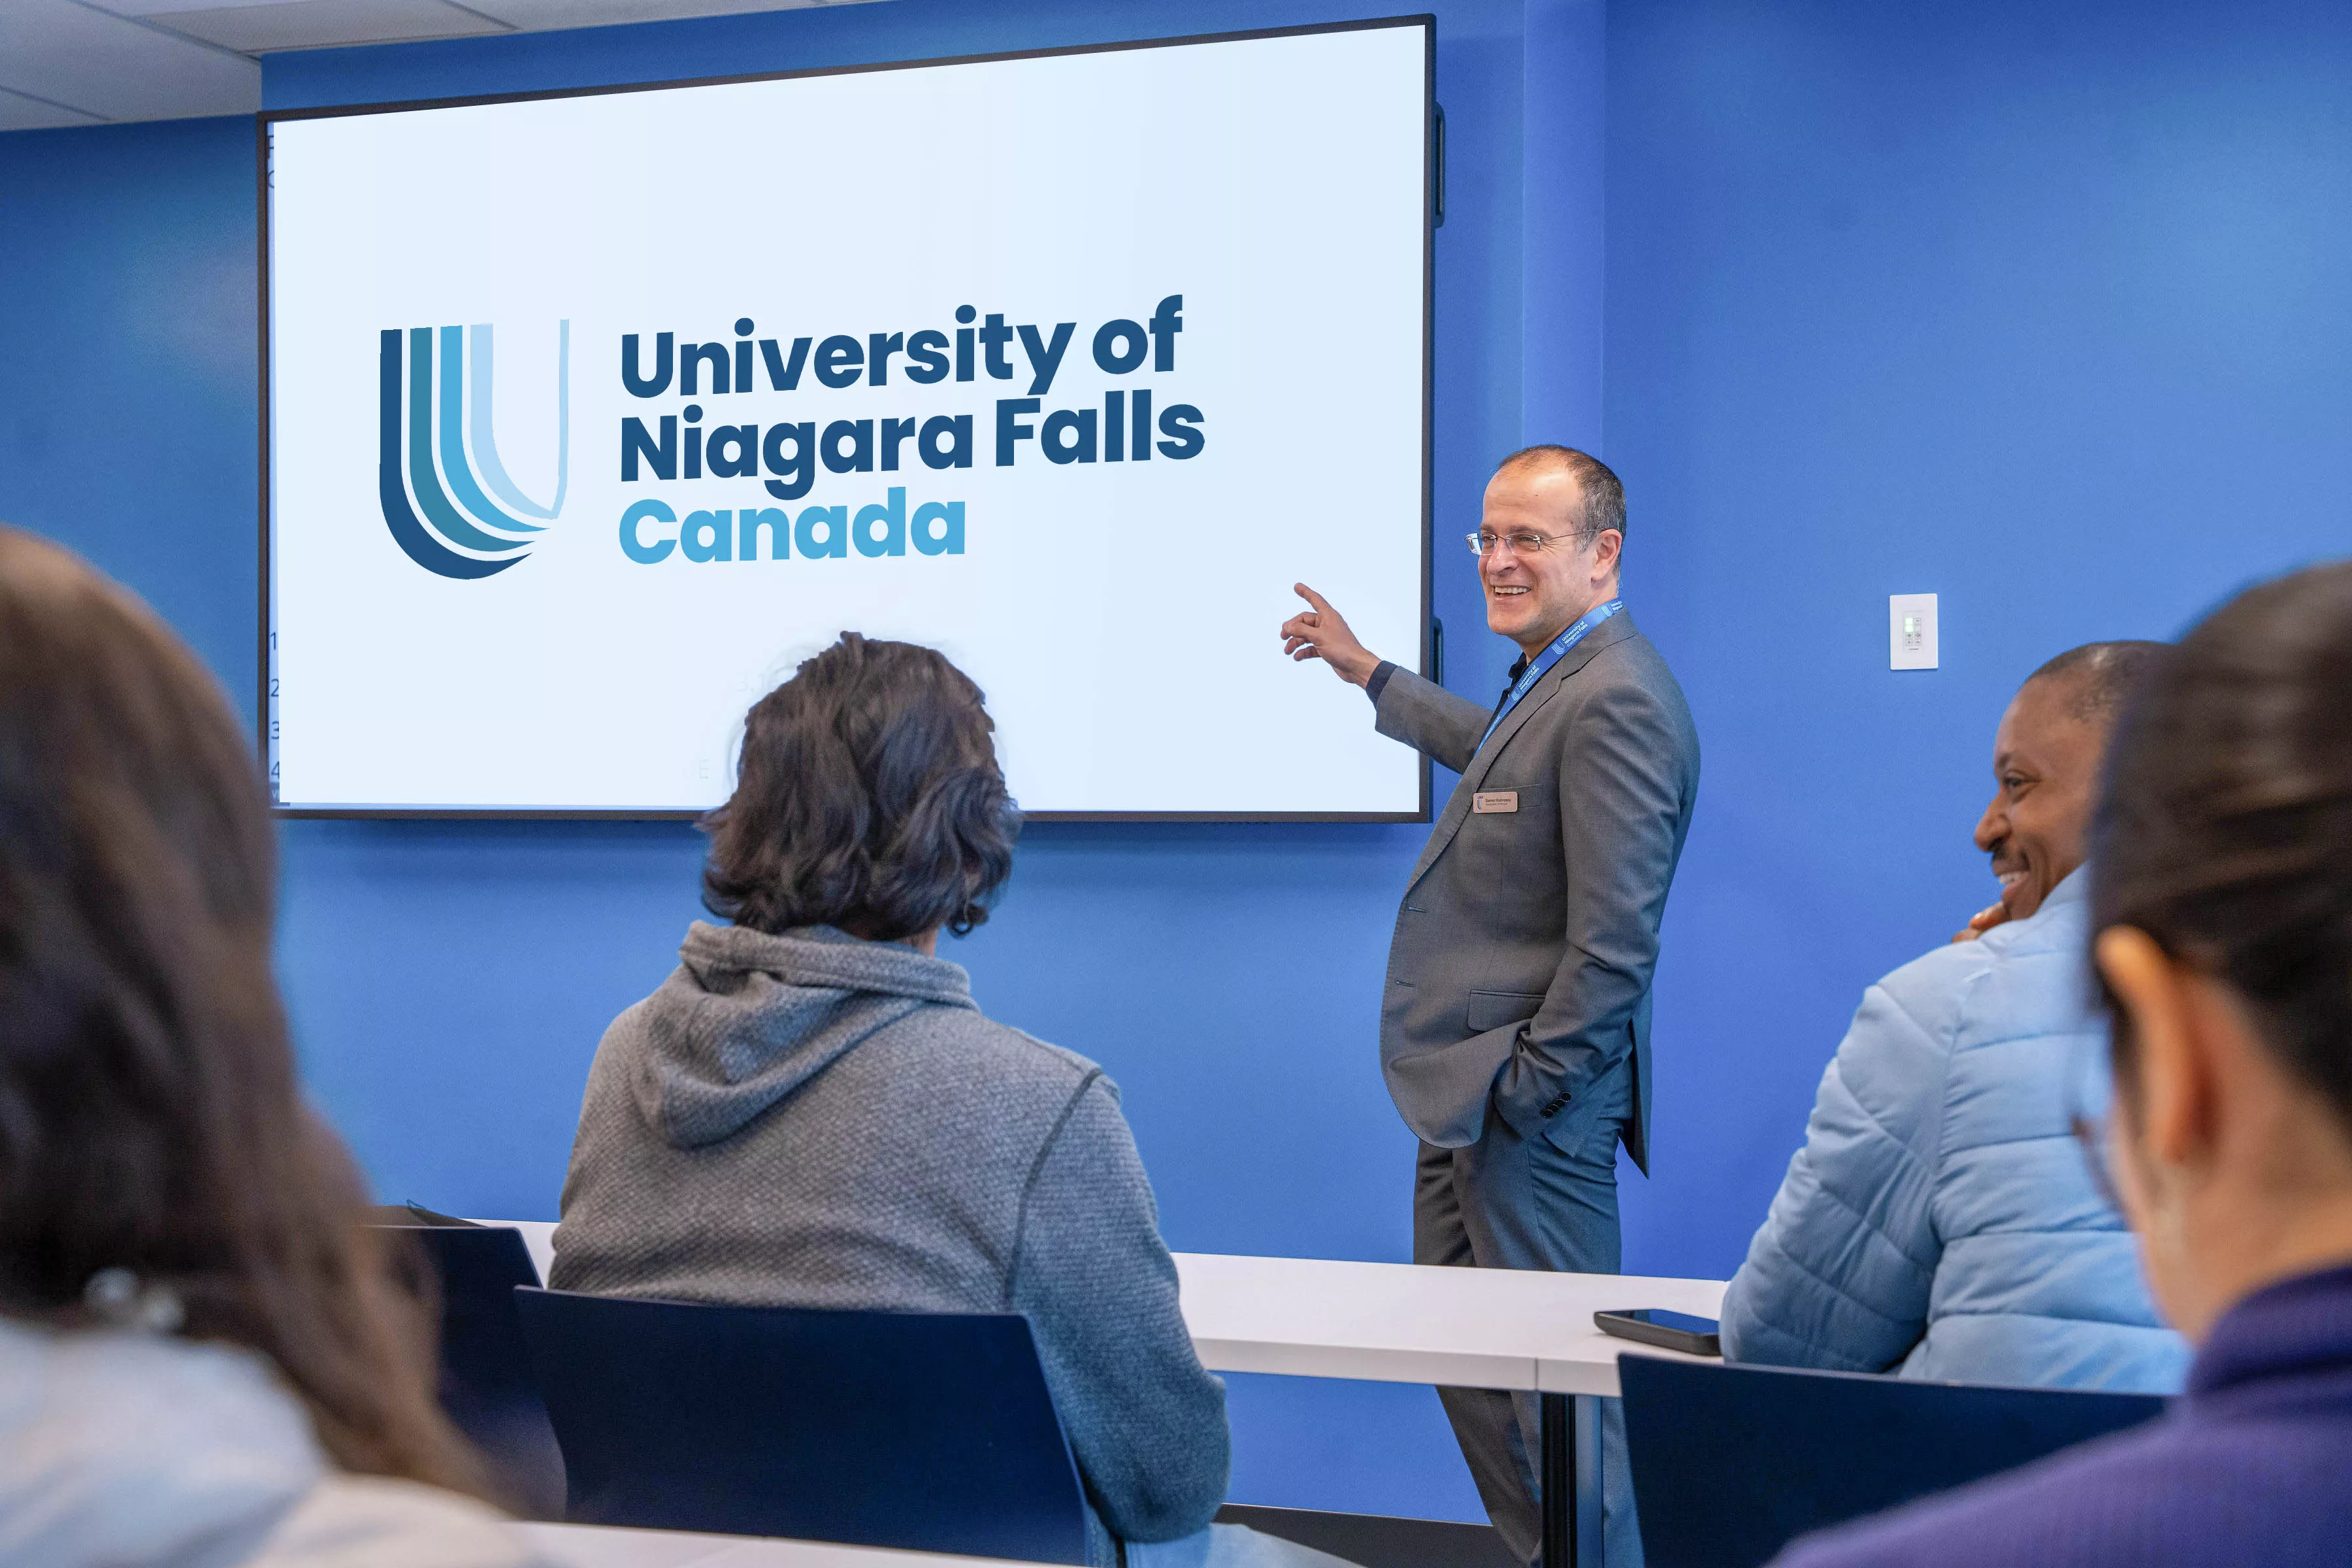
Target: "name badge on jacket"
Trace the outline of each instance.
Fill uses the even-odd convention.
[[[1517,790],[1473,793],[1473,814],[1504,814],[1516,813],[1518,809],[1518,795]]]

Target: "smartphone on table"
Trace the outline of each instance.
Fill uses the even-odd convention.
[[[1635,1309],[1595,1313],[1594,1322],[1603,1332],[1632,1341],[1696,1355],[1720,1356],[1719,1325],[1717,1320],[1658,1309]]]

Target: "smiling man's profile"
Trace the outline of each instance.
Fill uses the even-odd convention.
[[[2087,644],[2053,658],[2031,675],[2011,703],[1996,731],[1993,759],[1996,790],[1975,831],[1975,845],[1989,855],[2001,894],[1953,939],[1965,942],[2004,921],[2032,917],[2063,879],[2083,864],[2098,773],[2116,710],[2133,679],[2161,644],[2127,641]]]
[[[2175,1393],[2186,1370],[2187,1347],[2160,1323],[2142,1282],[2124,1221],[2099,1196],[2069,1131],[2070,1092],[2104,1095],[2105,1034],[2084,984],[2088,879],[2084,852],[2103,757],[2122,700],[2167,648],[2149,642],[2104,642],[2069,650],[2031,675],[2000,719],[1992,747],[1996,790],[1973,835],[2000,886],[2000,896],[1953,940],[1871,986],[1822,1081],[1804,1142],[1724,1300],[1721,1338],[1727,1359],[1974,1383]]]

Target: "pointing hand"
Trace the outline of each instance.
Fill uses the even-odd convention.
[[[1343,680],[1359,687],[1365,685],[1381,662],[1355,637],[1344,618],[1322,596],[1303,584],[1297,584],[1294,590],[1312,606],[1286,619],[1280,629],[1285,652],[1296,660],[1323,658]]]

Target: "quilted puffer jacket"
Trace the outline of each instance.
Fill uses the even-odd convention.
[[[1971,1383],[2177,1393],[2187,1371],[2188,1348],[2157,1319],[2121,1217],[2100,1197],[2068,1124],[2074,1103],[2105,1097],[2104,1023],[2093,1013],[2085,969],[2087,870],[2077,868],[2032,916],[1916,959],[1870,989],[1824,1077],[1806,1136],[1724,1302],[1721,1337],[1728,1360]]]

